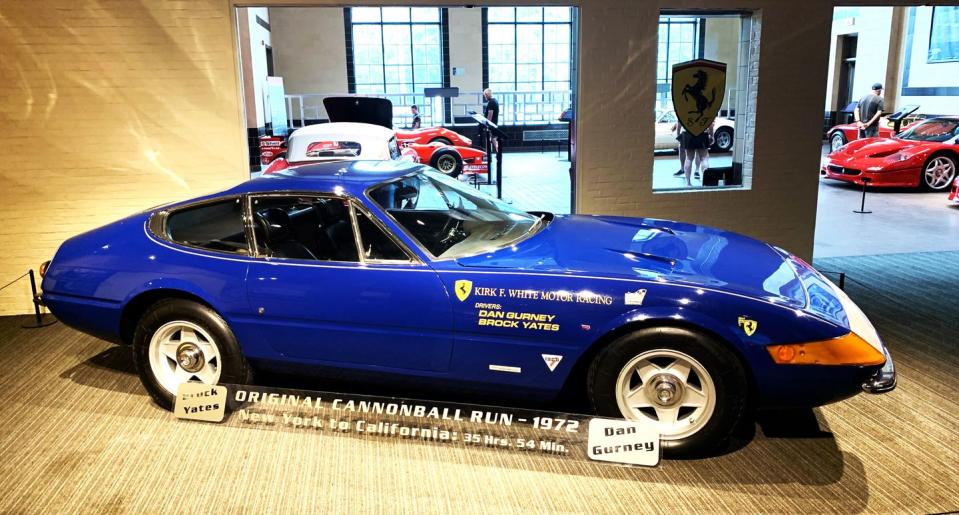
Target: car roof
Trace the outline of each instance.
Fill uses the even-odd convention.
[[[304,191],[333,192],[338,188],[356,196],[361,196],[364,190],[374,185],[424,170],[429,170],[427,166],[409,161],[401,160],[373,161],[363,160],[355,161],[343,161],[312,163],[296,166],[258,177],[243,183],[228,191],[224,194],[273,192],[282,191]]]

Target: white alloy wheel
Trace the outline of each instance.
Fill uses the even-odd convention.
[[[846,143],[844,136],[839,132],[835,132],[830,139],[830,151],[834,152],[840,149]]]
[[[216,384],[220,377],[222,362],[220,352],[213,338],[201,327],[191,322],[180,320],[176,320],[164,324],[155,331],[149,343],[149,359],[151,370],[158,383],[174,396],[180,384],[195,379],[207,384]]]
[[[457,165],[456,158],[452,155],[447,153],[441,156],[437,160],[437,169],[445,174],[452,174],[456,169]]]
[[[940,155],[935,157],[928,162],[924,168],[923,172],[924,176],[923,178],[927,187],[934,190],[940,190],[944,189],[950,185],[955,177],[956,169],[956,165],[954,161],[948,157]]]
[[[716,132],[715,137],[715,141],[716,145],[719,149],[723,151],[727,151],[731,149],[733,145],[731,132],[727,130],[721,130]]]
[[[620,410],[625,418],[654,425],[664,440],[675,440],[684,438],[696,433],[708,423],[715,409],[717,393],[713,380],[703,365],[689,355],[669,349],[654,349],[638,355],[628,362],[620,371],[616,384],[616,400]]]

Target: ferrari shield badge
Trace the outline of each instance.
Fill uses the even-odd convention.
[[[456,280],[454,286],[456,296],[461,302],[466,300],[469,296],[471,292],[472,288],[472,281],[468,280]]]
[[[750,319],[745,316],[740,316],[738,319],[738,326],[743,329],[743,330],[747,336],[752,336],[755,332],[758,327],[758,322]]]
[[[716,117],[723,102],[726,82],[726,63],[700,59],[672,65],[672,101],[677,119],[684,129],[694,136],[702,134],[711,124]]]

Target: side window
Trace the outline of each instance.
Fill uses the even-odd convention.
[[[385,233],[371,220],[360,210],[356,210],[356,217],[363,248],[364,259],[379,260],[409,261],[408,255]]]
[[[272,257],[304,260],[354,262],[359,260],[348,203],[344,199],[293,196],[253,197],[252,206],[254,230],[258,254]]]
[[[248,246],[242,218],[242,205],[240,199],[232,199],[183,209],[171,213],[166,220],[166,235],[175,242],[214,251],[248,255]]]

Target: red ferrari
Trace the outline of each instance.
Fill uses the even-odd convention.
[[[942,191],[949,187],[955,178],[959,156],[959,117],[940,117],[924,120],[893,137],[866,138],[853,141],[831,153],[823,159],[820,174],[828,178],[862,185],[864,178],[869,178],[871,186],[886,187],[922,187],[929,190]]]
[[[396,134],[397,140],[401,147],[407,144],[422,144],[439,143],[444,145],[468,147],[472,147],[472,140],[453,131],[442,127],[427,128],[412,130],[395,130]]]

